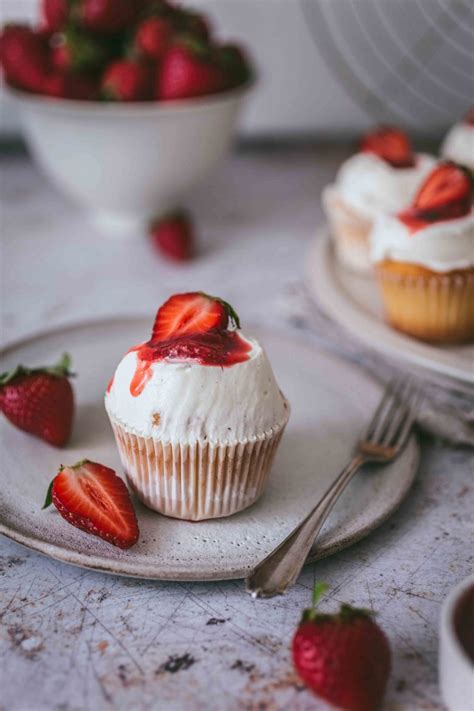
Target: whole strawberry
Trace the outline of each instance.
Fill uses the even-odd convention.
[[[12,86],[34,92],[42,92],[44,85],[44,81],[50,70],[47,45],[42,35],[23,25],[7,25],[3,28],[0,38],[0,59],[7,82]]]
[[[103,34],[113,34],[130,28],[136,18],[137,13],[139,9],[139,4],[134,0],[78,0],[73,9],[74,17],[85,27],[91,31]]]
[[[73,391],[69,379],[72,375],[70,371],[70,357],[66,353],[54,367],[30,369],[20,366],[10,372],[0,375],[0,409],[10,422],[20,429],[36,436],[55,446],[62,446],[68,441],[71,432],[74,406]]]
[[[172,35],[172,25],[168,18],[164,17],[148,17],[139,24],[135,32],[134,47],[139,53],[152,60],[160,60],[164,55],[171,41]]]
[[[120,548],[127,549],[137,542],[139,535],[137,519],[129,493],[124,483],[113,470],[99,463],[83,460],[72,466],[62,466],[49,487],[43,508],[47,508],[52,502],[63,518],[72,525],[99,537]]]
[[[161,218],[153,223],[150,230],[152,242],[158,251],[165,256],[175,261],[187,261],[192,258],[194,251],[195,239],[193,226],[189,217],[184,211],[179,211]]]
[[[391,666],[391,655],[388,641],[383,632],[373,619],[370,611],[355,609],[343,603],[338,614],[326,614],[317,612],[316,607],[320,597],[327,588],[323,583],[315,586],[313,594],[313,607],[304,611],[302,619],[293,639],[292,648],[294,666],[300,677],[313,692],[335,706],[350,711],[372,711],[378,707],[383,697]]]
[[[46,30],[52,33],[61,31],[65,26],[67,22],[69,14],[69,0],[42,0],[42,11],[43,23]]]
[[[124,59],[115,61],[107,66],[102,78],[101,91],[103,98],[114,101],[141,101],[151,99],[151,79],[149,67],[142,63],[132,60]]]
[[[168,100],[195,97],[215,93],[222,90],[225,85],[224,77],[221,69],[214,59],[212,52],[207,45],[191,37],[182,38],[170,47],[163,59],[157,75],[155,94],[156,98],[163,100]]]

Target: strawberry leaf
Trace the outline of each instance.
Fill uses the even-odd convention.
[[[327,591],[329,589],[327,584],[323,582],[319,582],[314,585],[312,596],[312,604],[313,608],[316,608],[321,598]]]
[[[16,366],[13,370],[0,374],[0,386],[10,383],[20,377],[44,373],[60,377],[74,377],[75,374],[71,372],[71,358],[68,353],[64,353],[60,360],[53,366],[30,368],[20,365]]]
[[[239,329],[241,328],[239,316],[231,305],[227,302],[219,297],[213,296],[201,291],[200,294],[205,297],[211,299],[220,303],[225,309],[235,328]]]
[[[42,509],[43,510],[49,507],[52,503],[52,490],[55,478],[50,482],[47,492],[46,496]]]

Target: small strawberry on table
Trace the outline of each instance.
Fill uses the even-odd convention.
[[[74,397],[70,379],[72,375],[70,368],[71,360],[69,354],[64,354],[60,361],[52,367],[29,368],[19,365],[13,370],[0,375],[0,409],[8,420],[18,428],[42,439],[50,444],[60,447],[66,443],[71,433],[74,408]]]
[[[321,597],[327,589],[326,584],[320,583],[315,586],[313,593],[313,603],[311,608],[305,610],[292,642],[292,650],[294,666],[300,677],[313,692],[334,706],[347,711],[373,711],[379,707],[384,694],[391,667],[391,653],[387,638],[373,618],[373,613],[367,610],[354,608],[346,604],[342,604],[338,613],[332,614],[319,612],[316,607]]]
[[[153,246],[162,254],[166,257],[174,261],[188,261],[194,256],[195,250],[195,238],[194,227],[190,217],[183,209],[169,214],[154,221],[150,228],[150,233]]]

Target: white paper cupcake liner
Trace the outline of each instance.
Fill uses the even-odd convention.
[[[129,482],[139,499],[150,508],[171,517],[195,521],[228,516],[253,504],[262,493],[279,443],[287,422],[252,440],[227,444],[218,444],[203,442],[184,444],[165,442],[159,439],[137,435],[109,414],[122,463]]]
[[[328,220],[337,257],[342,264],[352,271],[360,273],[369,273],[373,270],[370,261],[370,245],[369,238],[373,220],[368,219],[345,204],[341,198],[335,194],[333,188],[329,187],[323,191],[322,200],[324,209]]]

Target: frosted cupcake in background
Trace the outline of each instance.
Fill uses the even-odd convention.
[[[453,125],[447,134],[442,144],[441,151],[441,155],[445,158],[467,167],[474,174],[474,106],[468,113],[463,121]]]
[[[474,340],[474,211],[472,206],[473,180],[468,170],[453,163],[443,161],[431,172],[409,208],[393,216],[378,216],[371,237],[371,255],[381,290],[387,318],[392,326],[419,339],[443,343],[469,341]]]
[[[158,311],[150,340],[131,349],[119,363],[105,397],[105,406],[110,419],[125,472],[138,497],[150,508],[172,517],[195,520],[226,516],[250,506],[262,493],[277,448],[289,417],[289,404],[279,389],[265,351],[255,339],[243,335],[236,313],[226,302],[199,292],[173,295]]]
[[[363,137],[358,152],[343,163],[338,172],[334,183],[326,187],[322,195],[323,206],[329,222],[337,257],[347,268],[360,272],[370,272],[369,245],[369,235],[377,214],[397,213],[411,203],[419,187],[436,162],[430,155],[414,153],[408,136],[397,128],[381,127]]]

